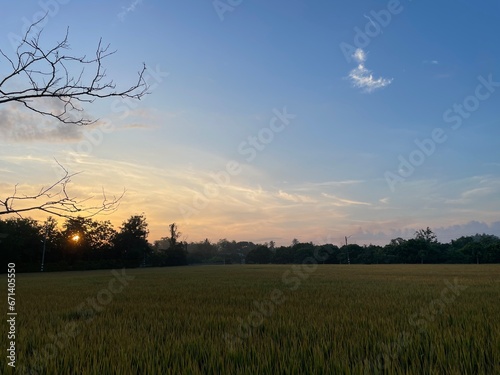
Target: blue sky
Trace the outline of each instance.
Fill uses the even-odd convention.
[[[415,230],[430,226],[444,243],[459,236],[484,232],[500,235],[500,156],[498,151],[500,86],[499,3],[494,1],[327,1],[150,1],[48,1],[4,4],[0,29],[0,48],[12,57],[12,35],[21,35],[26,24],[49,10],[41,41],[49,45],[60,39],[68,26],[72,53],[92,55],[100,38],[118,52],[106,60],[107,75],[123,87],[132,84],[143,61],[147,66],[151,94],[138,103],[125,103],[109,99],[84,108],[91,117],[101,119],[94,127],[65,127],[8,104],[0,109],[0,191],[5,197],[16,183],[27,194],[56,179],[55,158],[70,170],[84,172],[74,179],[71,192],[80,197],[99,195],[102,188],[109,194],[128,190],[117,213],[97,219],[110,220],[117,226],[130,215],[144,213],[151,226],[151,241],[167,234],[168,224],[175,221],[188,241],[223,238],[289,244],[293,238],[318,243],[331,242],[339,244],[346,234],[357,244],[384,244],[396,236],[412,237]],[[0,58],[0,72],[6,72],[9,66]]]

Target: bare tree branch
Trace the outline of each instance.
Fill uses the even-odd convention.
[[[126,89],[117,90],[114,81],[106,79],[106,71],[103,67],[103,60],[117,52],[110,49],[110,44],[104,46],[100,39],[94,57],[89,58],[85,56],[77,57],[66,54],[70,47],[68,40],[69,28],[66,32],[63,39],[48,49],[41,48],[40,38],[43,30],[32,32],[39,23],[43,21],[46,15],[27,30],[19,45],[13,59],[0,49],[0,53],[9,63],[11,70],[0,82],[0,104],[15,102],[23,105],[30,110],[42,115],[52,117],[65,124],[88,125],[98,121],[84,117],[80,104],[85,103],[92,103],[97,99],[116,97],[140,99],[147,94],[148,87],[144,76],[146,68],[145,63],[137,75],[137,80],[135,84]],[[61,105],[61,109],[55,110],[47,110],[43,105],[42,99],[56,99]],[[26,87],[18,89],[18,79],[24,79]],[[89,75],[86,69],[91,70],[89,79],[87,83],[83,82],[85,77]],[[69,72],[75,69],[79,70],[78,74],[74,76]]]
[[[37,30],[47,15],[29,27],[12,57],[0,49],[0,56],[6,60],[10,71],[4,77],[0,77],[0,104],[17,103],[32,111],[41,115],[51,117],[64,124],[88,125],[98,121],[85,117],[81,104],[92,103],[97,99],[112,97],[140,99],[148,93],[148,85],[145,79],[145,63],[137,75],[137,79],[133,85],[125,89],[117,90],[113,80],[108,80],[102,61],[116,52],[110,49],[110,45],[104,45],[99,41],[94,57],[88,58],[84,55],[79,57],[68,54],[70,47],[68,40],[68,28],[62,40],[47,48],[42,48],[41,39],[43,29]],[[91,217],[98,214],[115,212],[125,192],[109,200],[103,190],[101,204],[91,207],[83,205],[94,197],[80,200],[70,195],[67,189],[72,177],[79,173],[70,173],[56,160],[63,171],[63,177],[47,187],[43,187],[34,195],[19,195],[16,184],[12,194],[0,201],[0,215],[9,214],[18,214],[34,211],[42,211],[52,215],[69,218],[76,216]],[[58,108],[53,109],[54,100]]]
[[[87,218],[92,217],[98,214],[109,214],[117,210],[125,191],[119,196],[108,199],[103,188],[101,204],[93,206],[84,206],[84,203],[95,197],[89,197],[82,200],[69,196],[67,189],[68,184],[71,182],[71,178],[80,173],[69,173],[56,159],[56,161],[65,174],[57,181],[48,186],[41,188],[36,194],[30,195],[19,195],[17,190],[18,184],[15,185],[13,194],[2,200],[0,198],[0,215],[9,214],[16,214],[20,216],[24,212],[33,211],[37,210],[61,217],[69,218],[73,217],[77,214],[82,217]],[[44,200],[40,204],[34,204],[35,200]]]

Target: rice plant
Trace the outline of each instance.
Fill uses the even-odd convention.
[[[263,266],[237,265],[126,270],[126,281],[108,271],[32,274],[19,274],[17,282],[17,373],[34,374],[440,374],[500,374],[500,265],[412,265],[364,266],[320,265],[314,268],[281,265]],[[13,373],[3,360],[2,373]]]

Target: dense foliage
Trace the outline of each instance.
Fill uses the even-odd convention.
[[[19,272],[40,270],[43,257],[45,270],[75,270],[126,267],[130,268],[144,266],[173,266],[204,263],[215,264],[299,264],[310,259],[327,264],[362,264],[469,263],[500,263],[500,239],[494,235],[479,234],[459,238],[448,243],[440,243],[430,228],[419,230],[412,239],[395,238],[386,246],[349,244],[340,247],[332,244],[318,245],[294,240],[290,246],[275,247],[275,243],[256,244],[249,242],[239,242],[222,239],[215,243],[208,240],[188,243],[180,240],[180,233],[174,222],[166,231],[168,235],[152,244],[148,242],[148,224],[144,215],[134,215],[122,224],[119,230],[115,230],[109,221],[98,221],[87,218],[68,218],[60,227],[53,217],[41,223],[28,218],[13,218],[0,221],[0,257],[4,263],[15,262]]]
[[[114,229],[109,221],[97,221],[87,218],[75,218],[67,219],[60,229],[54,218],[49,218],[45,223],[39,223],[31,219],[17,218],[0,221],[0,256],[4,264],[14,261],[18,272],[40,270],[43,258],[44,270],[50,271],[71,270],[80,270],[125,267],[183,265],[187,264],[187,255],[184,243],[175,243],[171,246],[152,246],[147,242],[148,230],[148,225],[143,215],[134,215],[124,222],[118,231]]]

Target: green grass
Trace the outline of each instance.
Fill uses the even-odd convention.
[[[40,374],[353,374],[500,374],[500,265],[415,265],[359,266],[322,265],[302,279],[290,274],[293,266],[240,266],[236,265],[126,270],[133,277],[119,294],[104,292],[113,278],[109,271],[32,274],[17,274],[17,366],[36,370]],[[446,289],[445,279],[453,284],[455,279],[464,287],[455,294]],[[100,292],[99,312],[88,306],[87,299],[97,297]],[[11,373],[4,356],[1,367],[2,373]],[[254,301],[263,306],[263,314],[259,313]],[[8,329],[4,318],[4,333]]]

